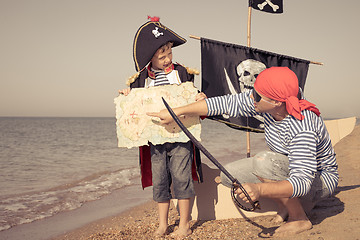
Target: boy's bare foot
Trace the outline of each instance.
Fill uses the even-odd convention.
[[[288,236],[293,234],[297,234],[304,231],[309,230],[312,228],[312,223],[308,220],[298,220],[294,221],[290,221],[281,226],[275,230],[274,237],[283,237]]]
[[[182,239],[190,235],[191,233],[192,235],[192,230],[189,228],[178,228],[177,230],[170,234],[172,235],[169,235],[173,238],[178,239]]]
[[[162,237],[166,235],[167,233],[167,227],[160,227],[155,231],[154,236],[157,237]]]

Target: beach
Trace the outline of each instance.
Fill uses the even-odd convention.
[[[138,147],[129,149],[117,147],[115,118],[81,118],[23,117],[1,117],[0,122],[0,161],[1,165],[0,172],[0,239],[23,240],[46,240],[73,230],[100,219],[116,215],[152,200],[152,187],[143,190],[140,184],[140,174],[138,162]],[[246,132],[235,130],[215,121],[205,119],[202,123],[203,130],[201,136],[203,145],[223,164],[246,157]],[[251,137],[251,149],[254,153],[266,148],[263,134],[253,133]],[[201,161],[210,167],[216,168],[204,155]]]
[[[360,126],[356,125],[352,133],[344,138],[335,145],[340,177],[339,184],[334,196],[319,203],[308,216],[313,225],[312,229],[296,235],[296,239],[360,239],[360,230],[358,226],[360,222],[360,204],[359,200],[360,194],[360,178],[359,174],[360,164],[359,158],[360,154]],[[61,235],[52,240],[109,239],[153,239],[153,233],[157,227],[157,210],[154,202],[149,201],[144,204],[135,207],[118,215],[102,219]],[[191,220],[191,226],[193,233],[185,239],[261,239],[262,234],[273,231],[278,225],[271,223],[272,216],[265,216],[249,219],[237,218],[231,219],[203,221]],[[169,218],[170,232],[176,227],[178,219],[176,208],[172,205]],[[169,235],[162,239],[172,239]],[[290,239],[295,236],[289,236],[289,238],[278,238],[281,239]]]

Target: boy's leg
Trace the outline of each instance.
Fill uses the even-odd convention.
[[[170,203],[170,199],[169,201],[163,202],[158,202],[159,221],[159,226],[155,233],[155,235],[162,236],[166,235],[167,231],[168,223],[168,216]]]
[[[188,236],[192,232],[190,228],[190,200],[195,194],[194,186],[193,182],[191,169],[193,156],[192,149],[192,145],[190,141],[186,143],[176,143],[172,145],[174,146],[170,154],[171,156],[169,166],[172,178],[173,187],[174,191],[174,198],[178,199],[178,203],[180,216],[179,228],[171,235],[175,236],[179,236],[183,237]]]
[[[167,233],[168,221],[168,214],[171,196],[170,188],[171,180],[168,172],[167,163],[166,144],[162,145],[151,145],[151,155],[152,171],[153,193],[153,198],[158,204],[159,222],[159,226],[155,233],[156,236],[163,236]]]
[[[188,199],[180,199],[178,200],[178,204],[179,208],[180,216],[179,228],[172,234],[175,235],[184,237],[190,235],[192,232],[190,228],[190,198],[186,198]]]

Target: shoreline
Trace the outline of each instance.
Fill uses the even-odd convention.
[[[152,200],[152,189],[149,188],[139,191],[140,185],[133,185],[117,190],[110,194],[105,196],[100,199],[84,203],[80,208],[64,212],[59,213],[53,216],[27,223],[15,226],[6,230],[0,231],[0,239],[23,240],[23,239],[30,240],[47,240],[85,226],[94,222],[113,216],[121,214],[128,211],[133,208],[143,204]],[[129,196],[126,200],[122,198],[124,195]]]
[[[333,196],[319,203],[308,216],[313,225],[313,229],[291,236],[299,240],[318,239],[360,239],[360,232],[358,225],[360,222],[360,202],[357,200],[360,196],[360,177],[358,173],[360,169],[360,162],[358,161],[360,153],[360,125],[356,125],[352,133],[335,145],[335,150],[337,155],[340,175],[339,185]],[[156,203],[151,200],[139,206],[134,207],[120,214],[109,217],[93,222],[75,230],[53,238],[52,240],[79,240],[83,239],[92,240],[129,239],[153,239],[153,233],[156,229],[158,224]],[[261,239],[261,234],[265,234],[272,231],[279,226],[271,221],[272,216],[261,216],[249,219],[239,218],[220,220],[193,220],[190,222],[193,233],[185,239]],[[172,232],[178,223],[178,216],[176,208],[172,204],[170,209],[169,218],[169,230]],[[159,239],[172,239],[169,235]],[[271,239],[290,239],[288,238],[278,238],[274,237]]]

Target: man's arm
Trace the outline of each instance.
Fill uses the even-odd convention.
[[[254,183],[249,183],[243,184],[243,186],[248,193],[252,200],[255,201],[259,200],[260,197],[271,198],[289,198],[291,197],[293,192],[293,188],[289,181],[285,180],[281,181],[270,182]],[[242,200],[248,202],[248,200],[244,194],[242,192],[240,188],[238,188],[236,192]]]
[[[173,108],[174,113],[178,116],[186,115],[197,116],[206,116],[208,112],[208,108],[205,100],[201,100],[181,107]],[[170,123],[174,121],[173,119],[167,110],[168,109],[164,109],[159,112],[148,112],[147,114],[148,116],[157,117],[161,119],[160,123],[162,124],[166,124]]]

